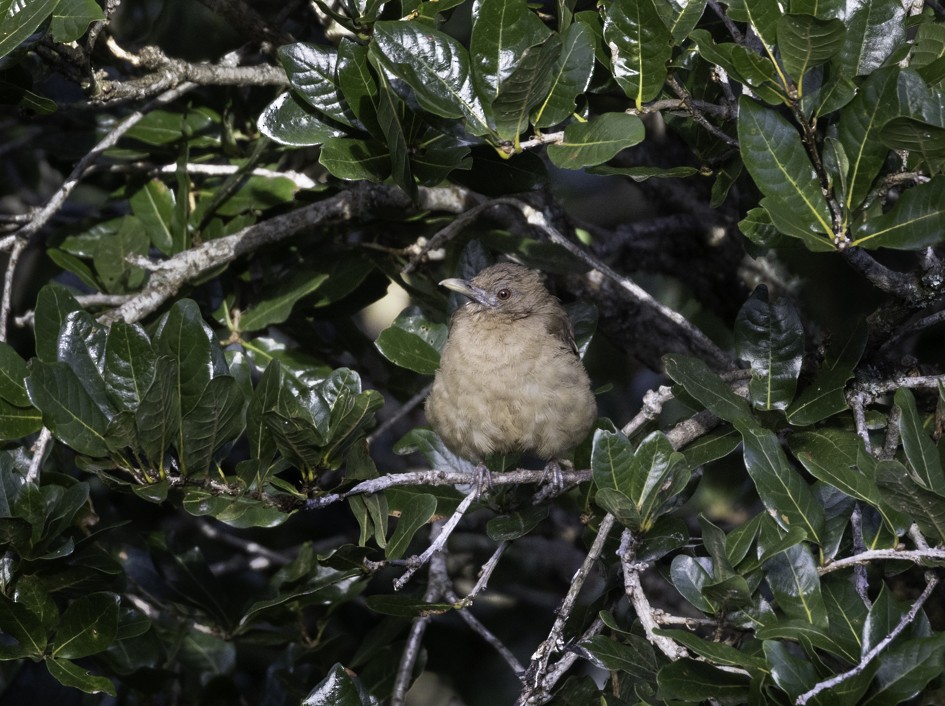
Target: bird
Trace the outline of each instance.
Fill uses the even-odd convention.
[[[484,461],[491,454],[527,453],[547,462],[557,478],[561,475],[557,461],[584,439],[597,419],[597,404],[585,369],[579,356],[569,317],[559,301],[546,289],[539,272],[514,263],[504,262],[487,267],[470,280],[454,278],[442,280],[439,285],[466,296],[469,300],[454,312],[433,385],[424,407],[428,421],[450,451],[485,468]]]

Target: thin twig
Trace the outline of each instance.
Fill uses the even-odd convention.
[[[508,546],[508,541],[502,541],[485,564],[480,571],[478,580],[473,588],[461,601],[461,607],[465,608],[473,603],[476,598],[486,587],[491,576],[498,563]]]
[[[44,427],[41,431],[31,450],[32,454],[29,467],[26,478],[27,482],[34,483],[38,483],[40,479],[40,474],[42,463],[48,447],[52,443],[53,438],[49,429]]]
[[[460,618],[475,632],[481,636],[506,662],[517,676],[521,676],[524,672],[524,667],[507,646],[503,643],[482,623],[467,609],[459,609],[458,613]],[[466,599],[460,599],[454,590],[450,589],[445,592],[445,598],[456,605],[462,603]]]
[[[867,453],[874,454],[865,415],[866,395],[861,392],[857,392],[848,396],[848,402],[853,410],[854,421],[857,433],[863,442]]]
[[[417,405],[421,404],[429,393],[433,383],[429,383],[402,405],[396,411],[392,416],[377,427],[366,439],[368,446],[372,444],[405,416],[411,412]]]
[[[10,253],[4,275],[2,298],[0,298],[0,341],[7,341],[7,327],[12,305],[12,299],[14,287],[14,276],[18,262],[28,243],[26,238],[16,238]]]
[[[940,566],[945,564],[945,548],[933,548],[927,547],[923,549],[909,550],[885,549],[865,550],[856,554],[836,560],[818,568],[818,573],[822,575],[853,566],[869,564],[870,562],[882,560],[909,561],[922,566]]]
[[[903,616],[893,630],[888,634],[863,656],[858,664],[852,669],[820,682],[796,699],[795,704],[799,706],[806,704],[814,697],[825,690],[833,688],[863,672],[875,658],[895,640],[915,618],[939,582],[938,578],[930,573],[926,573],[926,586],[922,593]]]
[[[551,699],[551,691],[573,665],[582,655],[576,650],[566,652],[560,659],[551,666],[543,682],[543,695],[538,699],[532,702],[539,705]],[[606,624],[598,616],[576,642],[579,645],[601,632]]]
[[[901,418],[901,408],[897,405],[892,405],[889,410],[887,418],[885,441],[884,442],[880,457],[884,459],[889,459],[893,458],[899,445],[900,435],[899,426]]]
[[[596,537],[584,561],[572,579],[571,586],[563,601],[548,637],[540,644],[533,655],[525,676],[525,687],[516,703],[520,706],[533,703],[540,703],[545,694],[545,680],[551,655],[561,650],[564,627],[575,605],[577,598],[595,563],[601,555],[604,545],[615,523],[615,517],[608,512],[602,520]]]
[[[409,688],[414,666],[419,655],[423,635],[431,616],[425,615],[414,619],[397,671],[391,698],[391,706],[404,706],[407,692]],[[441,596],[444,589],[444,581],[447,580],[445,558],[441,552],[435,556],[431,562],[427,587],[424,597],[424,602],[431,603],[435,601]],[[431,538],[435,540],[442,528],[442,521],[435,521],[431,527]]]
[[[408,567],[404,574],[394,581],[395,590],[402,590],[410,579],[430,558],[443,549],[449,537],[472,503],[479,495],[479,489],[474,487],[459,504],[450,518],[443,524],[441,529],[426,550],[419,556],[408,560]]]

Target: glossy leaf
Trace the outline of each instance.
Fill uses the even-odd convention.
[[[17,642],[19,646],[6,645],[0,652],[0,660],[15,659],[26,656],[41,657],[47,645],[47,634],[41,617],[32,611],[23,602],[13,601],[3,595],[0,599],[0,628],[4,633]]]
[[[291,84],[298,94],[311,106],[327,117],[339,123],[350,127],[356,125],[356,119],[349,109],[336,84],[335,77],[337,51],[332,47],[301,42],[281,46],[277,52]]]
[[[289,91],[276,98],[260,115],[257,122],[257,127],[262,134],[281,144],[297,147],[319,145],[333,138],[342,136],[344,132],[336,126],[330,125],[293,92]]]
[[[353,181],[365,180],[375,182],[381,182],[390,174],[391,154],[385,146],[378,142],[353,138],[335,138],[328,141],[323,145],[319,154],[319,162],[336,178]]]
[[[883,460],[877,463],[875,480],[887,501],[891,505],[913,519],[926,537],[937,543],[945,542],[945,504],[942,497],[923,488],[914,481],[909,472],[901,463],[895,460]]]
[[[666,373],[684,388],[686,392],[700,402],[708,410],[723,420],[733,423],[740,420],[749,421],[752,417],[747,401],[736,393],[700,359],[681,355],[669,354],[663,358]]]
[[[840,50],[845,35],[844,24],[839,20],[821,20],[811,15],[801,14],[790,14],[779,17],[776,27],[778,48],[781,54],[781,59],[785,69],[798,85],[803,95],[803,79],[809,70],[826,62]]]
[[[773,680],[792,700],[796,700],[799,696],[809,690],[818,680],[818,675],[816,669],[809,659],[805,659],[792,652],[784,642],[766,639],[763,643],[763,649]]]
[[[50,363],[57,360],[57,345],[60,329],[68,314],[81,309],[71,292],[66,288],[56,283],[51,283],[44,286],[38,293],[35,307],[34,328],[37,358],[45,362]]]
[[[713,693],[721,703],[746,703],[748,699],[748,677],[744,675],[720,670],[707,663],[687,658],[683,658],[667,664],[660,669],[658,676],[661,698],[668,701],[701,701],[706,693]]]
[[[137,409],[154,378],[156,361],[156,357],[149,340],[143,329],[137,325],[130,325],[120,321],[112,324],[106,339],[103,374],[106,390],[112,403],[120,409],[132,411]]]
[[[152,179],[130,196],[129,201],[132,211],[144,227],[152,245],[165,254],[171,254],[174,250],[174,237],[172,232],[175,203],[173,192],[167,187],[165,183],[157,179]]]
[[[788,299],[782,298],[773,304],[769,303],[766,286],[759,286],[741,308],[736,318],[735,327],[736,349],[739,357],[751,364],[752,376],[749,385],[749,396],[754,406],[762,410],[785,409],[793,399],[804,353],[804,335],[803,326],[797,310]]]
[[[836,60],[837,70],[841,75],[861,76],[870,74],[883,64],[905,37],[905,28],[904,23],[905,11],[899,0],[853,0],[847,3],[844,21],[846,32],[843,45]]]
[[[548,516],[548,507],[543,505],[529,507],[523,510],[495,517],[489,520],[486,525],[486,531],[490,539],[494,541],[511,541],[529,533]]]
[[[839,345],[828,350],[824,365],[816,374],[813,380],[800,394],[787,410],[787,419],[792,425],[807,426],[849,408],[843,391],[847,382],[853,375],[853,371],[860,358],[866,345],[867,333],[865,323],[859,321],[851,333],[838,341]]]
[[[265,328],[270,325],[284,322],[290,315],[294,306],[303,298],[318,290],[328,278],[328,273],[304,271],[295,271],[283,282],[276,285],[273,289],[263,293],[254,307],[241,314],[239,321],[240,331],[253,331]]]
[[[893,208],[886,213],[865,220],[856,230],[853,245],[870,249],[881,247],[897,249],[916,250],[942,242],[942,234],[945,227],[945,177],[939,176],[926,183],[906,189]]]
[[[374,700],[365,693],[356,680],[346,671],[342,665],[336,663],[331,670],[307,695],[301,702],[302,706],[321,706],[325,704],[332,704],[338,706],[372,706]]]
[[[113,681],[105,677],[94,675],[85,668],[67,659],[50,657],[45,660],[45,664],[50,674],[58,681],[65,686],[74,688],[90,694],[105,693],[113,697],[117,694]]]
[[[679,554],[672,560],[670,576],[673,584],[683,597],[700,610],[708,614],[715,614],[719,607],[703,594],[704,587],[712,582],[712,577],[704,564],[710,564],[710,560],[706,558],[700,559],[683,554]]]
[[[580,646],[588,652],[600,668],[615,672],[623,672],[637,679],[652,679],[655,675],[658,665],[652,648],[646,640],[638,635],[629,634],[622,636],[623,640],[619,641],[608,638],[602,635],[596,635],[581,642]]]
[[[875,677],[878,689],[865,700],[864,704],[901,703],[917,695],[934,679],[940,676],[942,665],[945,660],[945,634],[940,633],[927,637],[918,637],[893,646],[881,656],[880,665]]]
[[[9,53],[30,36],[50,15],[61,0],[32,0],[28,2],[8,2],[0,4],[3,12],[0,16],[0,57]]]
[[[547,96],[553,81],[552,71],[553,65],[561,50],[561,42],[558,35],[552,33],[540,44],[528,48],[518,57],[514,70],[500,86],[498,94],[491,104],[492,115],[496,131],[500,139],[510,141],[517,146],[519,137],[529,124],[531,110]]]
[[[389,559],[399,559],[405,554],[413,537],[419,529],[430,521],[437,506],[436,497],[423,493],[414,494],[402,511],[395,528],[388,541],[385,556]]]
[[[410,148],[407,136],[410,118],[406,104],[395,94],[383,71],[379,70],[378,126],[387,143],[389,169],[395,183],[409,195],[413,200],[417,200],[417,188],[409,159]]]
[[[221,374],[210,381],[196,405],[184,416],[181,422],[182,433],[180,438],[184,449],[180,449],[182,473],[190,474],[203,473],[210,469],[214,454],[222,445],[235,439],[242,431],[245,425],[245,414],[246,400],[241,389],[234,378]]]
[[[29,407],[30,403],[25,384],[25,379],[28,374],[27,362],[23,360],[12,346],[5,342],[0,342],[0,398],[17,407]]]
[[[821,591],[820,579],[815,561],[808,546],[804,544],[797,544],[765,561],[764,567],[765,578],[779,606],[789,617],[799,619],[821,628],[826,628],[829,620]]]
[[[368,57],[368,48],[344,37],[338,46],[337,73],[337,83],[346,103],[362,125],[376,137],[382,136],[377,121],[378,107],[378,83],[371,69]]]
[[[745,465],[766,508],[779,525],[787,529],[795,526],[803,529],[811,540],[819,543],[822,539],[824,524],[824,510],[800,475],[791,465],[774,433],[762,427],[744,423],[735,423],[743,436]]]
[[[138,439],[142,450],[154,467],[163,467],[163,455],[178,438],[182,413],[177,382],[180,376],[178,363],[165,355],[156,359],[154,379],[141,401],[135,413],[135,417]]]
[[[45,363],[35,359],[30,364],[30,374],[25,383],[32,403],[43,413],[43,423],[64,443],[81,453],[94,457],[107,456],[108,447],[104,437],[108,423],[107,418],[83,386],[70,367],[63,362]]]
[[[160,321],[153,342],[156,355],[167,357],[176,363],[175,375],[169,383],[174,387],[175,399],[179,402],[182,416],[195,406],[211,377],[213,368],[212,334],[204,323],[198,305],[192,300],[184,299],[176,302],[165,317]]]
[[[777,43],[777,32],[778,22],[781,15],[780,8],[776,0],[732,0],[728,5],[728,17],[737,22],[742,22],[751,26],[760,39],[765,48],[770,51]]]
[[[444,118],[466,118],[468,130],[474,134],[486,134],[489,130],[480,98],[474,91],[471,77],[469,56],[465,48],[457,41],[444,33],[408,21],[380,21],[375,23],[371,49],[383,66],[413,89],[419,103],[425,109]]]
[[[830,215],[816,175],[802,144],[800,134],[785,118],[744,96],[739,102],[738,136],[745,165],[758,187],[765,196],[762,204],[770,214],[773,224],[784,234],[802,240],[809,249],[816,251],[829,251],[834,249],[831,239]]]
[[[431,375],[436,372],[439,365],[440,354],[448,336],[448,327],[444,324],[439,324],[426,319],[418,308],[412,307],[401,312],[391,325],[379,334],[375,344],[383,356],[395,364],[422,374]]]
[[[104,593],[95,593],[78,597],[68,606],[61,616],[54,640],[52,655],[60,659],[76,659],[103,651],[115,638],[118,626],[119,610],[119,599],[116,594]]]
[[[888,149],[879,139],[883,125],[897,113],[898,102],[895,91],[898,72],[894,69],[884,69],[869,76],[854,99],[842,109],[838,126],[838,141],[848,161],[848,168],[845,204],[848,210],[858,207],[866,197],[888,154]]]
[[[681,41],[688,37],[703,15],[706,4],[705,0],[670,0],[664,3],[655,3],[656,8],[666,26],[669,30],[674,43],[678,45]]]
[[[532,111],[532,121],[536,128],[545,128],[554,126],[566,120],[575,111],[575,99],[587,90],[594,66],[594,43],[592,31],[585,23],[573,23],[563,34],[560,53],[551,71],[551,86],[545,97]]]
[[[604,39],[610,50],[614,78],[628,97],[633,100],[637,110],[641,110],[645,102],[654,99],[662,89],[666,78],[666,64],[671,57],[672,37],[659,15],[654,0],[613,0],[604,6]]]
[[[572,123],[565,129],[563,141],[548,146],[547,150],[548,156],[556,166],[568,169],[579,169],[583,167],[601,164],[609,160],[622,150],[637,144],[643,140],[645,132],[642,122],[638,117],[624,113],[606,113],[589,122],[583,123]]]
[[[698,655],[705,658],[715,664],[739,667],[755,670],[765,670],[767,666],[765,660],[760,655],[752,654],[746,650],[738,649],[726,643],[707,640],[687,631],[679,629],[657,629],[656,634],[669,637]]]
[[[912,477],[925,489],[945,498],[945,472],[943,472],[943,460],[939,449],[924,429],[916,405],[913,393],[907,388],[899,388],[894,394],[894,402],[900,410],[899,429],[905,453],[912,471]]]

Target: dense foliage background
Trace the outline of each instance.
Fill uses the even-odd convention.
[[[892,0],[565,0],[528,6],[524,0],[199,0],[0,0],[0,246],[5,258],[0,327],[0,704],[375,704],[942,703],[945,633],[940,567],[945,563],[945,460],[942,449],[945,183],[945,13],[940,3]],[[481,498],[469,484],[471,464],[450,454],[424,424],[422,406],[456,302],[435,284],[444,277],[471,275],[501,256],[542,269],[566,305],[599,395],[600,421],[564,473],[567,491],[557,495],[530,459],[492,458],[494,486]]]

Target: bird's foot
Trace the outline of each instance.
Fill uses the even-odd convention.
[[[562,470],[560,465],[556,460],[552,459],[546,465],[542,476],[539,482],[539,489],[533,498],[533,502],[539,502],[549,498],[555,497],[563,492],[565,488],[565,483]]]
[[[474,470],[475,476],[476,499],[478,500],[482,496],[484,492],[492,492],[494,485],[491,472],[487,465],[483,462],[478,464]]]

